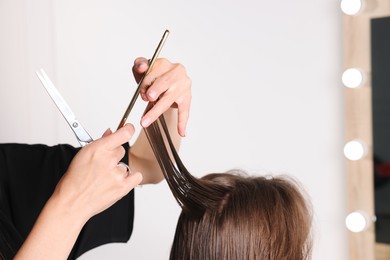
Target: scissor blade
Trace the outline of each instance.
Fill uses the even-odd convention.
[[[48,93],[62,114],[76,136],[81,146],[83,146],[93,141],[91,137],[81,125],[76,118],[75,115],[57,89],[52,82],[43,69],[36,72],[38,77],[42,83]]]
[[[68,123],[73,121],[76,120],[75,114],[73,112],[68,105],[49,78],[43,69],[40,69],[37,73],[38,76],[43,85],[50,96]]]

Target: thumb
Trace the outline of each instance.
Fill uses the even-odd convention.
[[[109,128],[103,133],[102,137],[108,136],[108,135],[112,134],[112,130]]]

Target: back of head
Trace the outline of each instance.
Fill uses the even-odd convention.
[[[229,173],[224,174],[210,174],[199,180],[203,185],[208,186],[217,184],[229,188],[217,207],[211,205],[202,214],[192,211],[190,207],[184,208],[179,218],[170,259],[222,259],[226,260],[247,259],[256,259],[298,260],[310,258],[311,245],[310,241],[311,213],[306,201],[298,186],[293,180],[286,177],[267,178],[263,177],[250,177]]]
[[[159,120],[151,124],[145,131],[147,137],[166,180],[175,198],[183,209],[179,218],[170,257],[173,260],[236,260],[240,259],[257,260],[265,259],[274,260],[296,260],[309,259],[311,251],[311,240],[310,236],[311,222],[311,210],[296,182],[286,177],[276,177],[272,178],[244,176],[243,172],[232,172],[221,174],[210,174],[200,179],[196,178],[190,174],[184,165],[175,149],[163,116],[160,116]]]

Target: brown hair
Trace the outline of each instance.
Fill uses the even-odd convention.
[[[194,260],[205,259],[222,259],[227,260],[246,259],[253,260],[261,259],[294,260],[309,259],[311,254],[311,210],[297,183],[289,177],[279,177],[267,178],[258,176],[254,177],[247,176],[241,171],[207,175],[200,179],[196,178],[189,173],[180,159],[172,143],[163,115],[145,131],[154,152],[170,188],[174,196],[182,208],[182,212],[179,218],[170,257],[171,260],[182,259],[190,259]],[[174,159],[175,163],[170,159],[170,153]],[[164,143],[168,143],[169,151]]]

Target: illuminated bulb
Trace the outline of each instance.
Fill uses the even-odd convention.
[[[366,154],[366,151],[365,146],[362,142],[355,140],[348,142],[344,147],[344,154],[347,159],[354,161],[362,159]]]
[[[342,0],[341,3],[341,9],[345,14],[350,15],[355,15],[359,13],[362,9],[363,4],[362,1],[363,0]]]
[[[351,213],[346,217],[345,221],[346,227],[352,232],[361,232],[368,228],[371,222],[369,217],[367,213],[360,211],[356,211]]]
[[[342,76],[342,81],[345,86],[349,88],[356,88],[362,85],[363,81],[363,73],[358,69],[354,68],[350,68],[350,69],[345,70]]]

